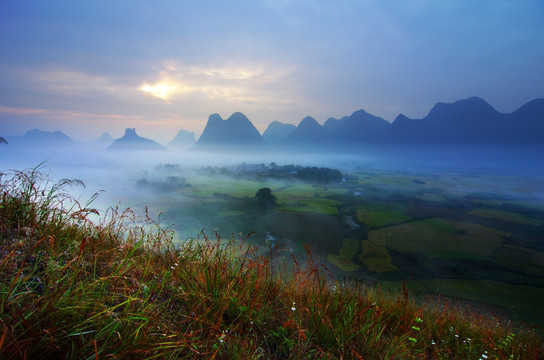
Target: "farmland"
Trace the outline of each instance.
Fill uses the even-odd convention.
[[[209,234],[216,231],[222,238],[244,238],[250,233],[249,241],[264,247],[281,246],[283,259],[286,253],[303,258],[306,244],[336,278],[357,280],[379,285],[386,289],[400,289],[404,284],[417,295],[443,295],[480,304],[492,305],[515,320],[544,324],[544,313],[538,305],[544,290],[544,211],[542,198],[533,193],[536,184],[544,189],[544,181],[535,178],[457,173],[435,174],[381,171],[360,169],[342,173],[343,177],[332,181],[284,176],[253,176],[246,165],[243,172],[221,169],[177,173],[175,177],[184,179],[184,185],[170,191],[168,196],[158,196],[154,205],[163,211],[163,222],[174,225],[179,241],[198,236],[202,230]],[[258,189],[269,187],[277,202],[274,207],[264,210],[256,206],[255,195]],[[160,178],[173,175],[158,172],[149,184],[160,184]],[[255,169],[266,169],[268,165],[259,165]],[[274,241],[266,240],[269,233]],[[155,191],[148,186],[145,191]]]

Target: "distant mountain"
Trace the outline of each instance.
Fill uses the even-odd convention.
[[[284,139],[283,144],[289,147],[301,147],[306,149],[323,147],[323,142],[326,137],[326,131],[313,117],[307,116],[301,121],[293,132]]]
[[[463,143],[470,144],[502,144],[522,142],[544,142],[544,99],[534,100],[511,114],[504,114],[499,112],[481,98],[473,97],[450,103],[437,103],[423,119],[410,119],[401,114],[396,118],[387,134],[386,142],[437,144]]]
[[[381,138],[390,127],[390,123],[383,119],[370,114],[363,110],[360,110],[340,119],[329,118],[322,127],[316,120],[311,117],[307,117],[303,119],[295,130],[285,139],[284,143],[288,146],[294,147],[298,146],[306,148],[317,148],[321,149],[332,148],[340,149],[356,146],[361,146]]]
[[[215,150],[219,149],[240,150],[249,148],[258,149],[264,149],[266,146],[266,142],[259,132],[244,114],[237,112],[224,121],[218,114],[210,115],[205,128],[199,139],[192,148],[196,150]]]
[[[264,132],[262,136],[266,140],[268,144],[275,145],[282,143],[290,134],[292,134],[296,127],[295,125],[291,124],[282,123],[278,121],[272,121]]]
[[[127,128],[123,137],[115,140],[113,142],[107,149],[122,150],[166,150],[166,148],[158,143],[152,140],[138,136],[136,132],[135,128]]]
[[[75,144],[73,140],[62,132],[58,131],[51,132],[34,129],[27,132],[21,136],[12,136],[7,139],[9,143],[14,145],[31,146],[45,146],[49,147],[58,146],[69,146]]]
[[[195,141],[195,136],[193,132],[191,132],[184,130],[180,130],[174,138],[173,140],[169,142],[167,146],[172,148],[183,149],[187,149],[194,145]]]
[[[341,147],[345,146],[364,145],[370,142],[374,142],[382,137],[390,127],[390,123],[380,117],[372,115],[361,109],[352,113],[351,115],[338,120],[331,118],[327,120],[323,126],[327,133],[327,142]]]
[[[524,105],[514,112],[510,114],[512,121],[517,126],[524,129],[523,133],[515,132],[517,133],[512,132],[510,135],[518,141],[530,141],[539,144],[544,144],[544,98],[533,100]]]
[[[95,144],[106,147],[112,144],[114,140],[109,133],[105,132],[104,132],[97,141],[94,142],[94,145]]]

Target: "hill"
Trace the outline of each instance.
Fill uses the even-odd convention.
[[[511,114],[500,113],[484,100],[478,97],[473,97],[450,103],[436,103],[425,118],[419,119],[410,119],[401,114],[395,119],[387,136],[387,142],[435,144],[448,144],[465,143],[477,145],[496,144],[510,144],[534,142],[542,142],[544,135],[544,99],[532,101]]]
[[[296,125],[282,123],[278,121],[272,121],[262,135],[265,140],[266,140],[268,144],[273,145],[279,145],[296,129]]]
[[[45,147],[52,147],[67,146],[74,145],[74,141],[66,135],[61,131],[56,131],[52,132],[44,131],[38,129],[34,129],[27,132],[21,136],[12,136],[7,139],[10,144],[15,146],[19,145],[27,147],[32,147],[36,146]]]
[[[136,132],[135,128],[127,128],[123,137],[115,140],[114,139],[113,143],[107,148],[113,150],[166,150],[166,148],[158,143],[152,140],[138,136]]]
[[[195,136],[193,132],[191,132],[184,130],[180,130],[176,135],[167,145],[169,148],[173,148],[185,150],[191,147],[195,142]]]
[[[230,149],[228,150],[262,149],[266,148],[266,142],[259,132],[245,115],[239,112],[235,112],[228,119],[224,120],[217,114],[210,115],[204,131],[192,149],[199,150]]]

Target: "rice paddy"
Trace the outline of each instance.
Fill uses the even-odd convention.
[[[276,244],[284,244],[295,257],[303,256],[305,245],[309,245],[334,275],[382,285],[386,288],[397,288],[404,282],[422,294],[440,294],[470,301],[486,303],[503,308],[511,316],[530,320],[544,325],[544,315],[535,309],[533,318],[524,315],[535,303],[529,296],[527,302],[519,296],[509,296],[508,292],[528,295],[538,293],[544,286],[544,207],[531,192],[540,183],[544,188],[544,182],[536,178],[449,173],[441,175],[420,173],[416,174],[358,170],[347,173],[345,181],[328,184],[263,178],[254,179],[222,176],[220,180],[203,176],[187,179],[189,186],[178,189],[163,217],[164,221],[173,223],[176,230],[188,237],[202,229],[216,231],[225,238],[251,233],[253,244],[264,244],[268,233],[273,235]],[[276,206],[266,211],[256,207],[254,195],[262,187],[269,187],[276,199]],[[491,291],[484,297],[482,289],[501,284],[509,291]],[[184,201],[175,201],[177,195]]]

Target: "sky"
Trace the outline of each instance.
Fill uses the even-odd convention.
[[[339,118],[361,109],[392,122],[400,112],[411,118],[423,118],[436,102],[450,102],[479,95],[501,112],[512,112],[533,98],[544,98],[544,0],[334,0],[180,0],[176,1],[110,0],[77,1],[69,0],[32,1],[2,0],[0,4],[0,136],[20,135],[34,128],[50,131],[60,130],[77,141],[93,141],[106,131],[116,138],[121,137],[126,127],[135,127],[139,135],[168,142],[181,129],[202,133],[210,113],[219,113],[224,119],[237,111],[244,113],[262,133],[271,121],[297,124],[308,114],[322,123],[329,117]]]

